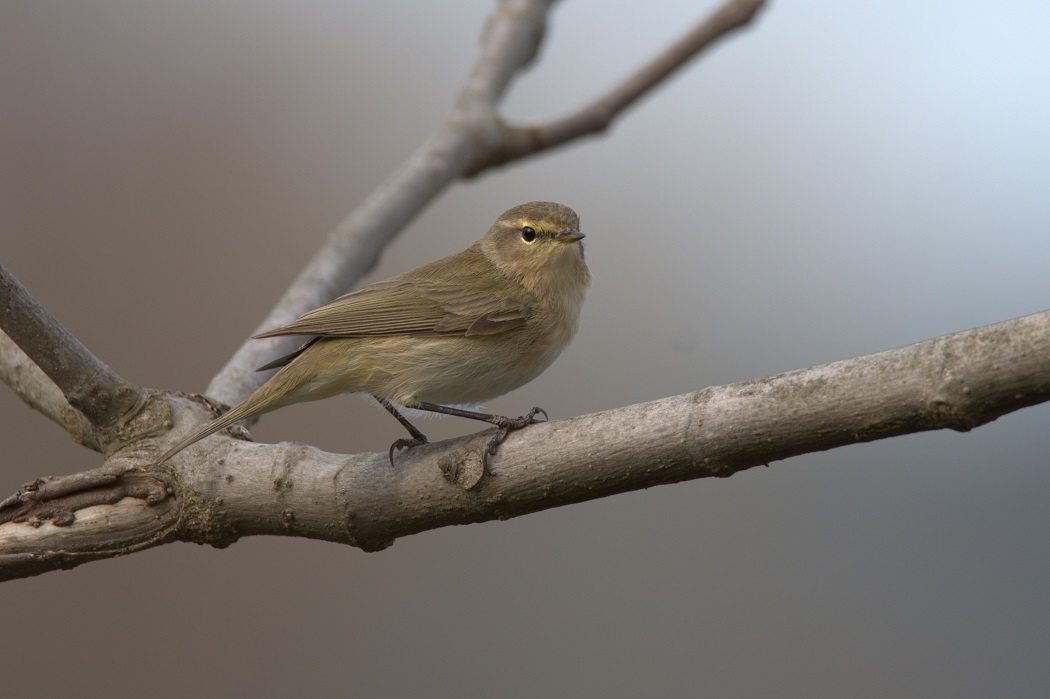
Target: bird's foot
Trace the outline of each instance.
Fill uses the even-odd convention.
[[[549,418],[545,410],[539,407],[533,407],[527,415],[514,418],[502,416],[495,416],[493,423],[499,428],[497,432],[489,441],[483,455],[483,464],[485,471],[489,473],[489,457],[495,455],[500,445],[506,439],[510,432],[520,429],[537,422],[547,422]],[[537,420],[537,415],[542,415],[544,420]]]
[[[424,436],[421,435],[421,438],[401,438],[392,443],[389,450],[389,459],[391,466],[394,466],[394,454],[395,450],[400,451],[401,449],[410,448],[428,443],[429,440]]]

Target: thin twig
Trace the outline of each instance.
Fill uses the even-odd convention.
[[[495,110],[517,73],[530,65],[537,56],[546,31],[547,15],[556,0],[504,0],[497,11],[489,18],[483,31],[479,54],[457,101],[457,108],[481,107],[490,110]]]
[[[701,52],[732,32],[748,24],[764,4],[764,0],[729,0],[645,65],[589,104],[569,115],[547,123],[505,128],[501,149],[488,161],[479,164],[478,171],[541,152],[588,135],[604,132],[623,111],[637,102]]]

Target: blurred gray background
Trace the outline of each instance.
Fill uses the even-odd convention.
[[[712,696],[1045,696],[1050,686],[1050,489],[1048,408],[1037,406],[966,434],[925,434],[805,456],[731,477],[662,487],[502,522],[447,529],[404,539],[378,555],[316,541],[253,537],[222,551],[183,543],[0,586],[0,672],[5,696],[42,695],[79,688],[115,696],[253,695],[624,696],[700,693]],[[404,231],[370,279],[386,277],[465,247],[507,207],[532,199],[562,200],[581,213],[594,282],[576,341],[544,376],[488,407],[515,414],[537,403],[561,418],[873,352],[1050,308],[1048,169],[1050,158],[1050,5],[1033,1],[781,2],[755,24],[691,65],[604,135],[454,187]],[[0,5],[0,259],[59,320],[126,379],[160,388],[200,391],[290,282],[331,229],[443,119],[472,61],[490,2],[4,0]],[[540,62],[512,91],[505,113],[517,122],[559,116],[597,94],[690,26],[712,3],[621,3],[575,0],[558,5]],[[253,432],[259,441],[300,440],[334,451],[385,450],[402,428],[359,398],[344,397],[268,415]],[[101,462],[0,385],[0,492],[38,476],[79,471]],[[425,424],[435,438],[469,433],[475,424],[451,419]]]

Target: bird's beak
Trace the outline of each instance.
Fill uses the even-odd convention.
[[[556,241],[566,243],[577,241],[582,239],[586,236],[578,231],[566,231],[558,234],[555,238]]]

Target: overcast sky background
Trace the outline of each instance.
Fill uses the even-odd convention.
[[[1,586],[0,676],[10,697],[88,688],[114,695],[377,693],[435,696],[628,696],[698,692],[713,696],[1045,696],[1050,684],[1050,468],[1050,408],[1026,409],[970,433],[923,434],[788,460],[723,479],[668,486],[510,520],[411,536],[379,554],[300,539],[250,538],[222,551],[183,543]],[[1049,308],[1050,5],[1032,1],[780,2],[751,26],[688,67],[604,135],[453,187],[405,230],[369,279],[383,278],[460,249],[481,235],[504,208],[533,199],[558,199],[580,212],[594,281],[576,341],[544,376],[488,407],[516,415],[535,404],[567,417],[882,350]],[[78,338],[126,379],[155,387],[198,392],[257,324],[335,224],[409,155],[446,114],[472,61],[490,3],[198,0],[180,2],[1,0],[0,16],[0,259]],[[508,96],[505,114],[515,122],[558,117],[596,95],[697,21],[710,3],[618,3],[572,0],[557,6],[540,60]],[[343,397],[268,415],[253,432],[259,441],[299,440],[334,451],[385,450],[402,428],[358,398]],[[101,462],[0,386],[0,492],[37,477],[89,469]],[[449,418],[424,425],[433,438],[465,434],[477,426]]]

